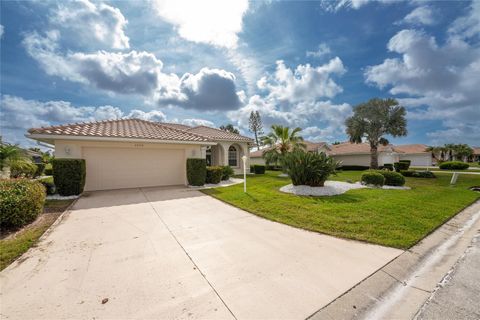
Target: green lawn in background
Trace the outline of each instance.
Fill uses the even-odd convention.
[[[413,188],[408,190],[356,189],[341,195],[328,197],[311,197],[297,196],[280,192],[279,188],[290,183],[290,179],[277,177],[281,172],[269,171],[264,175],[247,176],[247,194],[243,193],[243,184],[220,188],[203,190],[207,194],[264,218],[305,229],[335,236],[369,242],[382,245],[405,249],[410,247],[464,208],[480,198],[480,193],[467,189],[474,185],[480,185],[480,175],[461,175],[455,187],[450,185],[451,174],[438,174],[436,179],[406,178],[406,185]],[[329,179],[344,181],[348,180],[359,181],[362,171],[344,171]]]

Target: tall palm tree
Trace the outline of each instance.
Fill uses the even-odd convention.
[[[370,167],[374,169],[378,169],[378,145],[388,145],[388,140],[382,136],[389,134],[394,137],[407,135],[407,129],[406,127],[407,121],[405,117],[406,111],[404,107],[399,105],[395,99],[384,99],[374,98],[365,103],[360,104],[354,107],[354,114],[345,120],[346,131],[352,143],[362,143],[364,137],[370,146],[370,152],[371,158]]]
[[[274,163],[279,163],[284,169],[283,159],[287,153],[299,149],[306,149],[306,145],[302,142],[304,141],[303,137],[299,135],[302,129],[298,127],[293,129],[279,125],[271,125],[271,131],[268,135],[261,138],[263,144],[268,146],[263,153],[263,157],[267,164]]]

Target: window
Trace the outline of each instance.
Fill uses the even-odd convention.
[[[234,146],[230,146],[228,152],[228,165],[232,167],[237,167],[238,165],[238,155],[237,150]]]

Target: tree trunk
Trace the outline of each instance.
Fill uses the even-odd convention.
[[[370,168],[373,169],[378,169],[378,150],[377,146],[373,145],[371,145],[371,151],[370,149],[371,159]]]

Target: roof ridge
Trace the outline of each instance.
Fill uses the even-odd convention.
[[[211,127],[204,125],[197,125],[199,126],[192,127],[189,129],[187,130],[189,131],[193,129],[199,128],[203,128],[212,129],[223,133],[227,133],[237,135],[241,137],[250,139],[254,140],[251,138],[246,136],[239,133],[235,133],[228,131],[217,128]]]
[[[189,130],[178,129],[180,128],[174,128],[163,124],[159,122],[155,122],[144,120],[157,126],[160,126],[167,129],[176,131],[193,135],[197,136],[201,138],[207,139],[209,141],[213,141],[211,138],[197,133],[193,133],[188,131]]]

